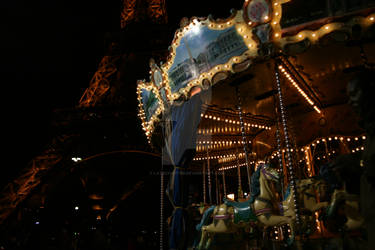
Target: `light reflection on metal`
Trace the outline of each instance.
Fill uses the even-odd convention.
[[[284,167],[282,155],[281,135],[280,126],[280,121],[279,117],[280,117],[278,110],[279,111],[277,103],[276,97],[274,95],[274,102],[276,117],[276,132],[277,150],[277,154],[279,167],[278,170],[280,174],[281,184],[281,195],[283,200],[284,198],[284,177],[286,176],[284,173]],[[273,153],[271,156],[271,160],[273,157]]]
[[[51,168],[60,162],[63,158],[60,153],[55,150],[58,146],[70,137],[68,136],[60,136],[55,138],[49,148],[41,155],[36,157],[31,161],[30,165],[23,170],[24,172],[12,182],[5,186],[1,193],[0,198],[0,224],[12,213],[21,202],[25,200],[34,188],[38,186],[41,182],[42,177],[44,177]],[[44,198],[42,198],[42,203],[44,202]]]
[[[241,168],[239,159],[238,154],[238,149],[237,147],[237,152],[236,157],[237,165],[238,181],[238,198],[243,198],[242,192],[242,188],[241,173]]]
[[[113,56],[108,55],[103,57],[99,65],[98,69],[93,76],[90,82],[89,86],[85,91],[80,100],[78,107],[90,107],[95,106],[105,93],[110,89],[110,85],[111,79],[115,74],[117,72],[117,68],[116,64],[120,57],[119,55]]]
[[[203,162],[202,171],[202,177],[203,179],[202,183],[203,187],[203,203],[206,204],[207,204],[206,199],[206,175],[205,162]]]
[[[123,28],[131,21],[135,19],[136,11],[136,6],[137,0],[123,0],[123,8],[121,14],[121,28]]]
[[[148,15],[153,22],[156,23],[167,23],[168,18],[166,8],[166,1],[164,0],[148,0]],[[128,0],[124,0],[125,2]]]
[[[138,21],[149,18],[148,19],[155,23],[167,23],[167,18],[166,5],[165,0],[123,0],[123,6],[122,11],[120,15],[121,21],[121,28],[123,29],[128,24],[133,21]]]
[[[226,197],[226,186],[225,175],[225,171],[220,172],[222,173],[223,183],[223,189],[224,197]]]
[[[212,204],[212,192],[211,187],[212,189],[211,180],[211,176],[210,165],[209,152],[208,148],[206,148],[207,152],[207,165],[208,181],[208,185],[209,199],[209,203]]]
[[[248,180],[249,192],[251,192],[251,179],[250,166],[248,157],[247,142],[245,131],[244,121],[242,111],[242,102],[238,86],[236,86],[235,89],[236,94],[238,103],[237,108],[238,113],[240,121],[241,130],[242,140],[243,149],[245,158],[246,167]],[[237,153],[237,161],[239,165],[239,160],[238,155]],[[240,167],[238,166],[239,176],[240,174]],[[240,188],[242,188],[241,185]],[[244,198],[243,197],[239,197],[242,198]],[[239,178],[240,180],[240,175]],[[241,195],[242,196],[242,192]]]
[[[262,141],[257,140],[257,141],[254,142],[257,144],[259,144],[264,146],[268,148],[272,148],[272,146]]]
[[[293,167],[291,152],[290,140],[289,136],[286,111],[284,105],[284,101],[281,86],[279,73],[279,69],[275,63],[275,71],[276,85],[278,93],[279,104],[280,110],[281,120],[283,128],[285,145],[287,149],[286,152],[287,158],[287,162],[286,164],[288,168],[289,174],[289,176],[290,186],[293,193],[295,215],[297,227],[300,225],[300,219],[298,202],[298,197],[297,197],[295,177]]]

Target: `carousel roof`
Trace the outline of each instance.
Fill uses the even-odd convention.
[[[243,164],[243,144],[249,145],[254,159],[261,159],[266,156],[273,154],[276,149],[276,130],[279,118],[276,82],[276,70],[280,75],[284,104],[287,110],[288,124],[295,149],[313,144],[315,140],[345,136],[354,137],[362,134],[362,130],[357,125],[357,118],[347,103],[346,84],[358,68],[371,66],[369,62],[374,61],[375,13],[370,1],[366,6],[348,8],[343,11],[335,11],[332,6],[318,15],[294,13],[293,2],[285,1],[270,1],[255,0],[246,1],[242,10],[236,11],[227,19],[214,20],[210,17],[206,18],[194,18],[182,20],[180,29],[176,31],[170,50],[170,55],[165,63],[159,66],[151,60],[150,82],[140,81],[138,87],[140,114],[146,134],[150,139],[163,112],[168,112],[169,105],[176,105],[189,99],[197,88],[210,91],[211,96],[205,107],[198,130],[196,160],[214,159],[222,167]],[[157,100],[157,107],[147,110],[146,102],[151,98],[143,98],[146,92],[152,92]],[[238,106],[241,101],[246,141],[242,139]],[[239,36],[243,44],[234,48]],[[240,99],[235,92],[237,87]],[[199,50],[198,45],[205,48]]]

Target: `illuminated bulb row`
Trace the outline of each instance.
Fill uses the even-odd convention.
[[[231,156],[226,158],[222,158],[218,160],[218,163],[224,163],[236,160],[236,158],[234,154]],[[244,158],[245,154],[244,153],[240,153],[238,156],[238,158]]]
[[[216,133],[234,132],[240,132],[241,130],[241,128],[239,127],[213,127],[215,128],[205,129],[198,129],[198,134],[205,135],[203,134],[210,135]]]
[[[283,41],[280,41],[281,37],[281,29],[279,24],[281,15],[279,15],[278,11],[282,12],[281,11],[280,5],[278,3],[274,3],[274,12],[275,14],[271,23],[275,32],[274,34],[274,38],[280,40],[277,42],[287,43],[292,40],[298,40],[300,41],[306,38],[306,37],[310,39],[312,42],[316,41],[321,37],[326,34],[334,30],[335,30],[339,29],[343,27],[347,27],[348,26],[342,23],[333,23],[327,24],[315,31],[304,30],[300,32],[296,35],[292,37],[289,36],[284,38]],[[354,22],[357,23],[361,22],[365,25],[371,25],[375,20],[375,15],[371,14],[365,18],[360,18],[356,17],[357,20]],[[364,19],[364,22],[360,21]]]
[[[325,138],[315,140],[311,145],[312,146],[314,146],[320,143],[321,142],[326,142],[328,139],[328,141],[337,140],[344,141],[345,139],[348,143],[349,142],[352,140],[357,141],[361,138],[362,140],[366,140],[366,136],[364,134],[363,136],[357,137],[345,137],[341,136],[339,137],[337,136]]]
[[[251,162],[252,164],[255,163],[255,172],[258,168],[258,167],[265,163],[263,160],[258,160],[257,162],[253,162],[255,161]]]
[[[319,213],[317,212],[315,212],[316,222],[317,226],[317,230],[320,232],[321,232],[320,223],[318,219],[319,217]]]
[[[237,166],[241,167],[246,166],[246,163],[243,163],[239,165],[235,165],[224,167],[219,168],[218,170],[221,171],[232,169],[239,167]],[[255,163],[253,162],[249,163],[251,164]]]
[[[322,159],[326,159],[326,155],[324,155],[321,157],[317,156],[316,159],[318,160]],[[337,151],[333,150],[332,151],[328,153],[328,156],[334,155],[336,152]]]
[[[240,125],[240,121],[238,120],[230,119],[226,118],[222,118],[218,116],[206,114],[201,114],[201,117],[207,119],[216,120],[214,121],[219,121],[231,124],[235,124]],[[248,127],[254,127],[262,129],[270,130],[271,128],[271,127],[264,125],[257,124],[244,122],[244,125]]]
[[[193,158],[193,160],[198,161],[210,159],[210,160],[215,159],[232,158],[236,159],[235,158],[235,154],[229,154],[225,155],[220,155],[205,157],[197,157]],[[244,153],[240,153],[242,154],[239,154],[239,158],[243,158],[244,157]]]
[[[317,160],[326,159],[327,158],[326,155],[321,156],[323,157],[319,157],[318,155]],[[332,153],[329,153],[329,156],[336,153],[334,152],[336,151],[332,151]]]
[[[307,168],[309,177],[312,177],[313,174],[312,171],[308,155],[308,151],[306,150],[305,152],[305,156]]]
[[[292,84],[305,99],[312,107],[313,105],[314,110],[318,112],[320,115],[321,111],[314,103],[305,92],[301,89],[297,83],[293,78],[282,65],[279,65],[279,68],[280,70],[284,75]]]
[[[227,148],[227,147],[223,145],[218,145],[217,143],[217,145],[201,146],[200,145],[196,146],[196,151],[199,152],[204,152],[208,149],[218,149]]]
[[[271,158],[272,159],[277,156],[279,155],[277,151],[272,153]],[[284,153],[288,151],[288,149],[282,149],[283,154]],[[293,148],[289,150],[292,152],[295,150]]]
[[[278,39],[282,38],[281,37],[280,29],[281,29],[279,24],[282,14],[281,4],[277,3],[279,2],[274,2],[273,5],[273,12],[274,14],[271,22],[270,23],[272,27],[275,32],[274,34],[274,38]]]
[[[297,35],[298,39],[303,39],[307,36],[311,36],[312,40],[320,37],[324,35],[330,31],[335,30],[344,26],[343,24],[339,23],[332,23],[321,27],[320,29],[314,32],[306,31],[302,31]],[[365,20],[366,24],[370,24],[374,22],[375,18],[373,14],[372,14],[365,18]]]
[[[201,144],[209,145],[209,144],[213,145],[217,144],[226,146],[234,144],[243,144],[243,141],[237,140],[239,141],[199,141],[196,143]],[[251,143],[251,141],[248,141],[248,143]]]
[[[256,51],[256,46],[257,48],[255,41],[251,39],[251,31],[248,30],[246,26],[241,27],[237,28],[238,33],[242,36],[244,41],[247,45],[249,49],[255,49]],[[252,23],[250,22],[247,24],[251,25]]]
[[[224,29],[228,28],[233,25],[233,21],[228,21],[224,23],[211,23],[207,26],[209,26],[209,28],[216,29]]]
[[[352,153],[358,152],[358,151],[362,150],[363,152],[364,148],[362,145],[362,147],[358,147],[352,150]]]
[[[211,149],[215,149],[228,148],[228,146],[221,144],[215,144],[211,145],[204,145],[206,146],[197,145],[196,148],[197,152],[205,152],[208,148],[209,150]]]
[[[224,158],[218,159],[218,163],[224,163],[231,162],[237,159],[235,158],[237,157],[227,157],[229,158]]]
[[[158,121],[157,115],[158,116],[163,110],[163,106],[159,105],[158,109],[157,109],[148,122],[146,121],[146,117],[145,113],[143,109],[142,99],[141,92],[142,94],[142,89],[146,89],[148,91],[153,91],[155,94],[160,103],[160,97],[158,91],[155,86],[149,83],[145,83],[144,81],[138,81],[137,92],[138,98],[137,98],[139,103],[138,106],[139,111],[138,114],[142,122],[142,129],[144,130],[149,144],[151,144],[151,135],[154,129],[154,123]]]
[[[275,239],[278,240],[279,238],[279,234],[278,236],[279,231],[278,233],[278,228],[276,227],[274,227],[274,231]]]
[[[366,140],[366,136],[364,135],[361,136],[351,137],[336,136],[325,138],[320,138],[312,142],[310,145],[304,146],[299,149],[299,151],[303,152],[307,151],[309,146],[316,146],[322,142],[324,143],[325,142],[334,140],[338,141],[337,140],[343,141],[345,140],[348,142],[353,141],[351,140],[358,141],[360,140],[358,139]],[[276,151],[271,154],[271,158],[273,159],[274,157],[278,156],[278,152]],[[357,149],[356,147],[355,151],[363,150],[364,150],[364,147],[360,147]],[[283,149],[282,152],[286,152],[286,149]],[[332,151],[332,154],[336,153],[334,152],[336,151]],[[291,152],[293,152],[293,149],[291,149]],[[329,154],[330,156],[330,153]]]
[[[214,145],[202,146],[198,145],[197,147],[196,145],[196,151],[199,152],[205,152],[207,149],[211,150],[212,149],[217,149],[226,147],[223,145]]]

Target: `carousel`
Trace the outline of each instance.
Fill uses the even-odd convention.
[[[375,1],[325,1],[245,0],[242,9],[228,11],[229,17],[225,19],[214,19],[210,16],[183,18],[171,44],[168,57],[159,62],[150,59],[150,79],[138,81],[139,116],[148,142],[162,152],[160,220],[160,248],[167,244],[169,249],[372,249],[373,224],[367,222],[360,210],[363,193],[360,192],[360,179],[365,168],[363,155],[370,155],[371,134],[364,124],[373,121],[361,112],[356,112],[348,83],[357,75],[372,73],[375,51]],[[200,186],[199,202],[190,198],[189,186]],[[165,203],[171,203],[172,214],[166,214]],[[365,104],[371,114],[372,99]],[[199,212],[193,219],[192,211]]]

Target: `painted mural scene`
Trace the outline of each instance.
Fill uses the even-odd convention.
[[[158,108],[159,106],[159,101],[156,96],[154,92],[143,89],[141,94],[143,106],[143,109],[146,115],[146,120],[149,121]]]
[[[48,87],[37,88],[29,102],[24,102],[17,91],[17,101],[40,109],[59,97],[51,96],[40,107],[32,103],[61,83],[64,89],[70,84],[83,94],[74,97],[77,103],[68,107],[57,105],[51,114],[33,116],[16,108],[12,119],[4,115],[4,124],[24,115],[16,127],[27,133],[29,126],[40,127],[23,140],[10,130],[3,130],[3,134],[12,137],[12,143],[5,146],[10,163],[4,164],[0,178],[0,250],[144,250],[148,249],[179,250],[375,250],[375,69],[375,0],[234,0],[230,1],[198,0],[122,0],[121,9],[110,0],[95,7],[97,11],[82,5],[79,9],[64,5],[66,11],[58,18],[68,29],[49,29],[52,35],[41,29],[39,34],[60,38],[67,32],[74,38],[81,32],[88,39],[73,45],[71,40],[65,41],[66,50],[79,51],[65,63],[59,62],[65,51],[45,52],[52,61],[52,55],[61,55],[53,62],[48,62],[56,81],[40,67]],[[21,56],[6,62],[28,62],[28,56],[35,54],[17,53],[27,44],[21,41],[25,37],[36,39],[37,35],[17,26],[4,38],[12,40],[11,53]],[[91,44],[96,44],[101,58],[88,57],[87,64],[95,64],[95,69],[83,66],[81,53]],[[35,29],[53,16],[43,16],[43,22],[33,22],[25,9],[6,17],[26,18]],[[33,79],[35,67],[28,65],[23,73],[28,85],[36,87],[41,77]],[[40,55],[47,45],[45,37],[41,37],[40,47],[36,48],[33,39],[27,50]],[[90,12],[97,26],[91,27],[91,19],[83,20],[84,26],[74,27],[84,11]],[[71,75],[65,68],[75,65],[84,75]],[[78,82],[89,75],[91,80],[85,83],[84,92]],[[113,8],[111,15],[98,17],[98,13],[106,12]],[[52,119],[42,126],[39,117]],[[16,6],[7,1],[2,4],[8,8]],[[110,20],[117,23],[107,27],[104,23]],[[85,34],[89,26],[95,31],[91,34]],[[20,77],[12,71],[14,82]],[[66,100],[66,91],[60,98]],[[95,29],[107,29],[97,33]]]
[[[241,55],[243,53],[248,49],[244,42],[242,37],[238,34],[236,29],[234,26],[230,28],[222,30],[214,30],[210,29],[206,26],[197,26],[189,32],[181,39],[180,44],[176,49],[176,55],[173,64],[169,70],[168,73],[172,93],[176,92],[181,88],[185,88],[188,82],[197,78],[201,73],[206,72],[218,65],[228,62],[232,57]]]

